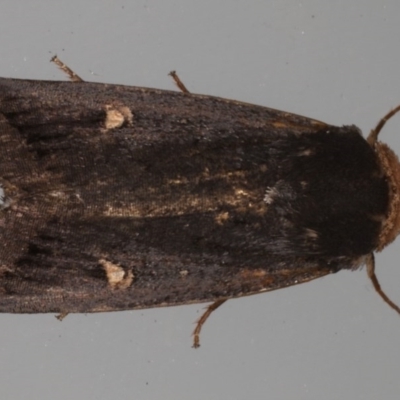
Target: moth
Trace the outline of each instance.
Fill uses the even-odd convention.
[[[194,347],[198,346],[201,326],[212,311],[228,299],[274,290],[305,282],[346,269],[358,270],[364,263],[376,290],[393,309],[400,310],[382,291],[374,272],[374,252],[381,250],[397,237],[400,227],[400,165],[395,153],[376,139],[386,121],[400,110],[400,106],[388,113],[365,140],[356,126],[333,126],[320,121],[273,109],[215,97],[189,93],[176,74],[171,73],[182,92],[108,84],[84,82],[56,57],[52,60],[69,75],[72,82],[0,78],[0,313],[86,313],[138,309],[213,301],[199,322],[194,333]]]

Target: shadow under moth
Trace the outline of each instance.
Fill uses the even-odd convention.
[[[364,264],[377,291],[391,307],[400,312],[381,290],[374,272],[374,251],[379,251],[396,238],[400,228],[400,166],[396,155],[376,137],[386,121],[400,109],[396,108],[384,117],[365,141],[356,126],[337,127],[316,120],[268,108],[220,98],[189,93],[175,73],[171,73],[181,92],[109,84],[84,82],[56,57],[52,60],[67,73],[73,82],[26,80],[0,78],[0,313],[82,313],[136,309],[203,302],[213,302],[199,321],[194,334],[194,347],[198,346],[201,326],[212,311],[228,299],[277,289],[312,280],[345,269],[356,269]]]

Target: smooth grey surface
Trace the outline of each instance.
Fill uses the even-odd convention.
[[[256,296],[230,301],[214,313],[203,329],[201,349],[191,349],[191,332],[205,305],[90,315],[69,315],[61,324],[51,315],[0,315],[0,399],[208,399],[398,399],[400,392],[400,381],[398,377],[400,318],[375,293],[365,272],[345,272],[296,287]],[[385,113],[400,102],[399,65],[400,5],[398,1],[224,1],[70,1],[66,2],[45,1],[17,2],[7,0],[0,3],[0,75],[7,77],[66,80],[65,76],[48,61],[55,53],[85,80],[175,89],[167,73],[174,68],[191,91],[227,97],[293,112],[338,125],[355,123],[367,134]],[[400,272],[399,263],[400,245],[400,240],[377,256],[377,272],[383,287],[394,300],[400,303]],[[399,120],[396,116],[382,133],[381,138],[400,153]]]

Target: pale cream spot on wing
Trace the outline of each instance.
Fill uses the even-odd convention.
[[[124,289],[128,288],[132,284],[134,277],[132,271],[126,271],[120,266],[104,259],[100,259],[99,262],[102,267],[105,270],[109,286],[113,289]]]
[[[106,113],[105,126],[106,130],[112,129],[119,128],[124,125],[131,125],[133,121],[133,117],[132,113],[128,107],[124,106],[120,106],[106,105],[105,109]]]

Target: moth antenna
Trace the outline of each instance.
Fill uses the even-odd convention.
[[[72,82],[84,82],[84,80],[80,77],[71,69],[58,58],[56,54],[55,56],[52,57],[50,61],[56,64],[56,66],[60,68],[63,72],[67,74],[69,78]]]
[[[381,297],[389,306],[400,314],[400,308],[395,303],[391,301],[387,295],[382,290],[376,275],[375,272],[375,262],[373,253],[372,253],[366,258],[367,273],[372,282],[374,287],[377,292]],[[383,123],[384,124],[385,120]]]
[[[367,139],[368,143],[372,146],[376,143],[378,135],[388,120],[398,112],[400,111],[400,105],[399,105],[384,116],[378,123],[376,127],[372,130]]]

